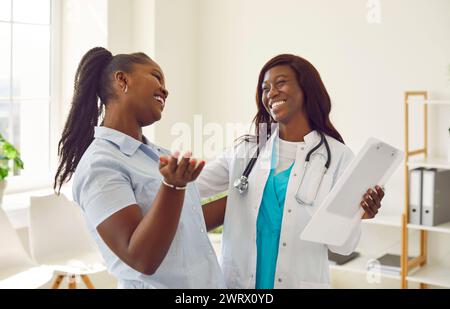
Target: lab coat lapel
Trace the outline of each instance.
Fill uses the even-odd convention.
[[[261,202],[263,193],[268,177],[270,173],[272,156],[273,143],[278,140],[278,128],[276,128],[271,136],[264,146],[261,150],[257,162],[254,167],[254,171],[251,172],[249,176],[249,187],[248,194],[249,192],[248,201],[253,205],[254,205],[259,209]]]
[[[303,152],[298,146],[297,150],[295,162],[293,168],[291,172],[291,176],[289,180],[288,185],[286,197],[294,197],[299,186],[302,178],[305,171],[305,161],[307,153],[317,145],[320,141],[320,134],[316,131],[312,131],[304,137],[304,139],[306,148]],[[295,198],[286,198],[286,203],[297,203]],[[321,147],[315,151],[323,153],[324,150],[326,155],[325,146]]]
[[[320,141],[320,134],[316,131],[312,131],[304,137],[304,140],[306,144],[307,148],[307,152],[308,152],[317,145]],[[326,149],[324,143],[320,148],[315,151],[318,153],[320,153],[326,156]]]

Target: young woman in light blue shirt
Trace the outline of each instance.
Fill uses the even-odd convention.
[[[168,93],[161,68],[145,54],[141,53],[112,55],[107,49],[96,47],[87,52],[82,59],[76,72],[74,92],[71,108],[59,145],[60,162],[55,178],[55,189],[59,190],[62,184],[73,178],[73,198],[82,208],[88,227],[100,250],[111,273],[118,278],[119,287],[128,288],[224,288],[225,283],[213,249],[208,238],[197,189],[192,183],[201,172],[205,162],[198,163],[187,153],[178,161],[179,152],[172,155],[167,151],[148,142],[142,134],[142,128],[160,120]],[[101,126],[97,126],[99,116],[104,113]]]

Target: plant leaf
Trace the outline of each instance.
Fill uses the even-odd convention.
[[[18,172],[19,170],[24,168],[23,160],[21,160],[19,151],[10,143],[4,139],[0,133],[0,180],[5,179],[8,175],[11,168],[8,161],[13,160],[12,169],[14,172]]]
[[[15,165],[17,169],[22,169],[24,168],[24,164],[22,160],[18,157],[17,156],[14,160],[14,165]]]
[[[6,142],[3,146],[4,154],[7,158],[12,160],[18,156],[18,152],[11,144],[7,143]]]
[[[0,167],[0,180],[1,180],[5,179],[8,175],[8,170],[9,169]]]

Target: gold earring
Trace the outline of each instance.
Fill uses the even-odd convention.
[[[128,86],[126,85],[125,84],[124,93],[127,93],[128,91]]]

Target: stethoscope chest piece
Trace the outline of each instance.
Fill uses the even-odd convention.
[[[248,179],[246,176],[242,175],[234,181],[234,188],[238,189],[239,193],[241,194],[247,191],[248,189]]]

